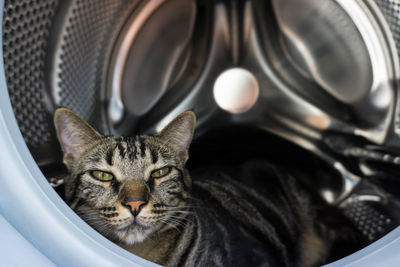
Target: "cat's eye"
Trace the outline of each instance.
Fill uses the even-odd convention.
[[[115,177],[111,174],[106,172],[100,171],[91,171],[90,173],[94,178],[99,180],[102,181],[110,181]]]
[[[171,167],[165,167],[161,168],[153,172],[151,175],[152,178],[160,178],[165,176],[170,173],[171,169]]]

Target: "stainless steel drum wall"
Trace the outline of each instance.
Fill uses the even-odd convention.
[[[391,32],[396,44],[397,50],[400,59],[400,2],[396,0],[375,0],[376,4],[378,5],[388,24],[391,30]]]
[[[109,57],[116,38],[124,22],[135,7],[141,1],[125,1],[119,0],[99,1],[87,0],[61,1],[59,6],[57,0],[19,1],[7,0],[5,4],[5,15],[3,21],[4,34],[3,41],[4,59],[9,92],[15,113],[26,143],[36,146],[48,143],[52,138],[50,133],[52,129],[46,114],[51,114],[54,104],[66,106],[74,109],[83,117],[93,123],[94,119],[100,119],[96,124],[102,128],[108,128],[102,123],[105,119],[94,114],[101,114],[108,98],[100,93],[105,93],[105,74]],[[392,36],[399,52],[400,50],[400,4],[393,0],[375,0],[390,27]]]
[[[10,97],[19,126],[26,142],[31,145],[41,145],[47,143],[51,137],[49,126],[45,105],[43,100],[45,96],[44,71],[44,60],[48,43],[49,32],[51,24],[58,1],[56,0],[43,1],[17,0],[5,1],[5,5],[3,23],[3,46],[5,71]]]
[[[105,85],[105,72],[107,68],[110,50],[114,44],[114,40],[126,18],[139,1],[132,1],[112,0],[108,1],[78,0],[76,1],[66,1],[63,5],[62,10],[57,13],[63,16],[63,20],[58,22],[57,29],[51,32],[55,39],[54,51],[49,51],[52,55],[50,62],[54,70],[50,73],[51,86],[51,94],[56,104],[72,108],[85,119],[91,122],[95,122],[101,109],[100,93]],[[97,120],[97,125],[103,128],[103,125]]]
[[[386,20],[388,24],[394,41],[397,49],[397,54],[400,59],[400,2],[396,0],[375,0],[375,1]],[[400,133],[400,117],[399,104],[400,100],[398,99],[397,111],[394,120],[395,132],[398,137]]]

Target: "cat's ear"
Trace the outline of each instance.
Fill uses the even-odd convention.
[[[188,158],[188,151],[193,135],[195,127],[196,121],[196,115],[191,111],[186,111],[179,115],[162,130],[157,136],[161,138],[162,140],[173,148],[174,148],[178,156],[184,164]]]
[[[71,110],[66,108],[59,108],[55,111],[54,118],[54,122],[57,134],[58,139],[61,145],[64,155],[64,162],[69,169],[76,159],[80,157],[87,146],[87,145],[92,143],[103,136],[99,133],[85,121],[81,118],[75,113]]]

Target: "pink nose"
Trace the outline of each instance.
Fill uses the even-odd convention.
[[[124,205],[129,207],[133,215],[136,216],[139,214],[141,208],[146,202],[142,200],[132,200],[128,199],[124,204]]]

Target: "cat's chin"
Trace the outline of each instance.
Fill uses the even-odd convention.
[[[132,245],[144,241],[153,231],[152,227],[141,224],[137,222],[134,222],[120,229],[116,230],[116,233],[120,241],[121,241],[127,245]]]

